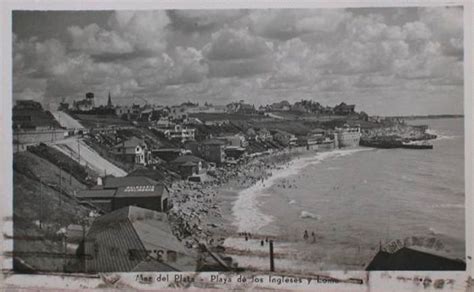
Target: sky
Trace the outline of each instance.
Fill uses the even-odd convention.
[[[403,8],[389,7],[385,8],[206,10],[94,11],[13,11],[13,100],[32,99],[42,102],[47,108],[55,106],[62,100],[70,102],[84,98],[86,92],[94,92],[97,104],[105,104],[110,91],[114,104],[148,103],[168,105],[190,102],[222,104],[243,100],[256,106],[286,100],[292,103],[306,98],[331,106],[343,102],[356,104],[356,110],[362,110],[372,115],[425,114],[463,114],[463,7],[419,7]]]

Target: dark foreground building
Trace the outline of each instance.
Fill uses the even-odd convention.
[[[79,191],[75,196],[81,201],[86,201],[91,203],[98,207],[104,212],[108,212],[128,206],[137,206],[161,212],[166,212],[169,208],[169,192],[166,186],[147,177],[139,176],[134,176],[130,177],[122,177],[118,178],[112,177],[108,177],[99,180],[100,185],[96,186],[92,189]]]
[[[422,270],[438,271],[436,270],[451,271],[457,270],[461,271],[466,270],[466,266],[465,262],[448,258],[407,247],[403,247],[395,252],[391,253],[384,251],[379,251],[366,268],[367,271],[388,270],[410,271],[415,270]]]
[[[155,271],[163,272],[168,271],[196,271],[197,257],[193,251],[185,247],[172,233],[165,213],[158,212],[133,206],[129,206],[99,217],[95,220],[87,233],[85,243],[85,269],[86,273],[109,272],[132,272]]]

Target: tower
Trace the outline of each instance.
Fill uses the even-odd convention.
[[[107,105],[107,108],[112,108],[113,106],[111,101],[111,97],[110,92],[109,90]]]

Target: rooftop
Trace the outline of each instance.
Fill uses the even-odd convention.
[[[171,161],[171,163],[176,164],[184,164],[190,162],[194,163],[198,163],[203,161],[204,160],[200,158],[193,155],[184,155],[176,158],[175,160]]]
[[[119,143],[112,147],[114,148],[118,148],[122,147],[127,148],[133,148],[137,146],[138,145],[142,145],[144,144],[144,140],[138,138],[134,136],[131,138]]]
[[[158,182],[148,177],[144,176],[137,176],[117,177],[108,176],[104,178],[103,187],[105,189],[116,189],[120,187],[135,186],[149,185],[153,185],[158,184]]]
[[[113,189],[92,189],[90,190],[82,190],[78,192],[77,191],[76,197],[79,198],[113,198],[117,190]]]
[[[195,261],[191,262],[185,262],[178,260],[176,263],[158,264],[147,262],[147,258],[142,252],[157,250],[172,250],[179,254],[189,256],[193,258],[195,255],[193,251],[186,249],[182,243],[178,241],[172,233],[165,213],[158,212],[133,206],[129,206],[115,211],[100,217],[95,220],[87,233],[86,254],[99,254],[103,256],[94,261],[88,261],[88,270],[92,270],[104,272],[136,271],[141,270],[167,271],[172,270],[189,271],[194,269]],[[127,253],[119,252],[117,255],[117,251],[126,251],[134,248],[142,253],[135,259],[130,259]]]
[[[210,140],[206,140],[202,142],[202,144],[207,145],[224,145],[227,143],[221,140],[215,139],[208,139]]]
[[[383,251],[379,251],[374,257],[365,270],[421,270],[465,270],[466,266],[466,263],[460,260],[456,260],[412,248],[404,247],[393,253]]]

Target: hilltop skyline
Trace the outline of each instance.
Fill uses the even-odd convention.
[[[257,106],[287,100],[291,103],[304,99],[310,99],[331,106],[344,102],[358,105],[358,109],[370,114],[393,115],[404,114],[463,114],[463,7],[432,7],[425,8],[286,9],[236,10],[76,11],[72,12],[56,11],[17,11],[13,13],[13,99],[35,99],[46,105],[56,105],[64,98],[70,102],[84,98],[86,92],[94,92],[100,104],[105,104],[110,90],[114,104],[131,104],[133,98],[144,98],[151,103],[169,105],[189,101],[202,103],[225,104],[242,99]]]

